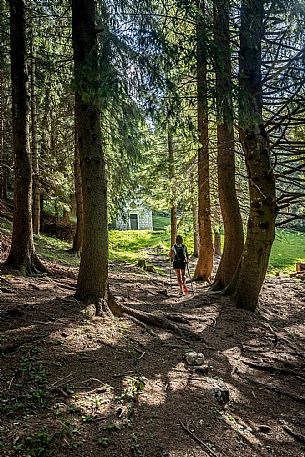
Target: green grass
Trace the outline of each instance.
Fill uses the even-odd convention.
[[[278,272],[282,272],[287,273],[295,271],[295,263],[300,261],[305,262],[305,233],[291,231],[285,230],[277,230],[276,237],[273,245],[269,262],[268,272],[272,274]]]
[[[142,231],[125,231],[111,230],[109,233],[109,259],[124,262],[135,263],[140,259],[147,259],[149,251],[158,247],[159,251],[164,253],[168,253],[170,244],[169,239],[169,234],[164,232]],[[58,262],[64,265],[71,266],[79,266],[79,259],[67,251],[71,248],[71,244],[61,240],[43,235],[35,236],[35,244],[38,254],[42,257],[48,260]]]
[[[149,251],[158,247],[161,252],[165,253],[169,251],[169,234],[164,232],[156,232],[143,230],[139,231],[130,230],[126,231],[111,230],[109,233],[109,256],[110,260],[116,260],[128,262],[136,262],[139,258],[143,259],[147,258]]]
[[[72,254],[67,251],[71,248],[71,244],[65,241],[63,241],[54,237],[50,237],[40,234],[42,235],[35,235],[34,237],[35,245],[38,255],[48,260],[56,262],[68,266],[73,266],[75,267],[79,265],[79,258]]]
[[[153,226],[154,230],[166,229],[170,226],[171,222],[171,218],[168,216],[159,216],[153,215]]]
[[[146,259],[151,251],[158,247],[158,251],[164,254],[168,254],[170,247],[170,235],[169,230],[159,231],[123,231],[111,230],[109,233],[109,256],[110,260],[114,260],[131,263],[135,263],[140,259]],[[305,233],[283,230],[277,230],[276,238],[272,248],[268,270],[268,274],[274,274],[278,272],[287,273],[295,271],[295,263],[300,261],[305,262]],[[79,259],[67,251],[71,248],[71,244],[55,238],[40,235],[35,237],[35,243],[38,254],[43,258],[60,263],[64,265],[77,267],[79,264]],[[190,255],[193,250],[193,232],[182,233]],[[9,235],[11,231],[11,223],[2,220],[0,233]],[[168,218],[160,216],[163,222]]]

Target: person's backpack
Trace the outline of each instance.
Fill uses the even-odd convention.
[[[185,245],[179,245],[175,244],[173,248],[174,252],[174,260],[176,261],[185,262],[186,260],[186,249]]]

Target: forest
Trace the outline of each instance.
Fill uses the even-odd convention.
[[[7,457],[235,457],[300,457],[305,454],[305,148],[305,1],[297,0],[0,0],[0,455]]]

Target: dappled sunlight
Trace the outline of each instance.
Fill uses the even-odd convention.
[[[83,353],[96,351],[96,343],[97,343],[106,348],[116,350],[120,347],[126,349],[126,336],[128,333],[128,328],[122,323],[110,320],[107,327],[103,325],[104,321],[100,318],[96,318],[92,321],[92,325],[88,325],[88,323],[82,323],[78,325],[72,324],[66,327],[62,327],[58,330],[54,331],[49,334],[49,339],[61,347],[61,353],[69,353],[72,351],[75,353],[79,352]],[[91,343],[93,339],[95,343]],[[130,344],[130,352],[132,348]]]
[[[145,387],[142,393],[139,398],[140,405],[144,403],[151,406],[163,405],[166,401],[167,396],[166,391],[168,387],[166,383],[163,380],[161,375],[157,375],[154,379],[145,379]]]
[[[128,319],[87,319],[70,299],[64,300],[39,301],[44,291],[37,291],[36,302],[24,317],[32,323],[18,327],[18,319],[10,322],[7,335],[13,337],[25,333],[28,341],[31,334],[42,338],[39,349],[25,350],[21,366],[17,353],[11,360],[14,367],[19,366],[19,378],[8,368],[4,382],[9,388],[10,398],[19,398],[13,403],[3,404],[17,412],[21,398],[19,392],[21,386],[27,408],[37,410],[37,417],[30,419],[31,432],[23,425],[19,436],[38,433],[46,422],[48,436],[58,436],[60,448],[72,453],[74,444],[87,451],[86,445],[108,447],[104,455],[117,455],[118,441],[125,450],[133,446],[145,453],[145,445],[148,453],[153,443],[174,457],[184,457],[197,449],[195,439],[183,430],[180,422],[190,425],[190,430],[217,452],[224,452],[227,443],[237,455],[251,456],[267,445],[270,437],[257,431],[259,424],[270,423],[271,414],[263,397],[260,411],[257,407],[261,392],[247,380],[254,374],[240,359],[250,359],[249,350],[266,351],[266,344],[273,343],[268,337],[273,334],[254,316],[247,316],[239,310],[232,316],[230,303],[206,302],[204,295],[196,301],[191,297],[176,302],[167,297],[166,310],[184,318],[203,335],[205,342],[185,340],[166,330],[153,327],[153,334]],[[130,300],[133,307],[146,311],[165,308],[163,302],[157,300],[153,287],[146,276],[139,279],[132,273],[126,273],[124,287],[120,292],[122,298],[137,287],[137,302],[133,294]],[[190,348],[203,353],[208,372],[200,372],[186,363],[185,356]],[[221,404],[212,394],[214,387],[229,390],[229,403]],[[300,330],[294,322],[289,326],[294,333]],[[150,286],[153,294],[143,295]],[[284,447],[288,442],[285,436],[281,436]],[[269,444],[274,447],[273,433]],[[279,430],[274,423],[271,430]],[[174,302],[175,309],[167,307]],[[198,455],[202,452],[198,443]],[[146,437],[153,435],[152,442]],[[215,436],[223,437],[220,442]]]
[[[174,367],[169,370],[167,377],[168,381],[168,386],[166,387],[171,389],[170,390],[174,392],[185,389],[189,383],[187,369],[186,371],[185,366],[183,362],[176,364]]]
[[[266,396],[264,389],[274,387],[279,391],[290,392],[293,384],[297,389],[298,381],[295,377],[292,385],[285,385],[285,377],[257,371],[246,363],[260,360],[282,366],[283,360],[295,365],[299,360],[283,345],[282,334],[294,345],[302,344],[302,329],[303,315],[301,303],[294,300],[294,306],[284,300],[288,296],[298,297],[302,287],[281,278],[269,279],[262,295],[261,313],[251,314],[235,309],[233,314],[230,299],[209,295],[200,284],[195,284],[195,296],[177,297],[175,290],[167,288],[160,276],[141,271],[133,265],[121,265],[117,263],[110,276],[111,289],[119,302],[137,311],[147,313],[152,312],[173,318],[172,322],[190,329],[203,340],[193,340],[157,326],[141,326],[137,321],[126,318],[88,318],[85,306],[74,299],[66,285],[73,288],[74,282],[32,278],[13,280],[14,291],[18,289],[27,304],[16,316],[6,318],[5,339],[21,344],[22,360],[16,351],[12,353],[3,381],[8,393],[3,402],[5,415],[12,413],[22,418],[20,411],[34,412],[27,425],[19,425],[21,438],[46,433],[66,455],[73,456],[75,445],[92,457],[100,454],[118,457],[121,447],[127,455],[131,453],[185,457],[204,452],[192,434],[205,442],[218,455],[224,455],[228,446],[235,455],[251,457],[269,445],[271,450],[277,447],[274,436],[277,432],[290,457],[290,442],[273,419],[274,415],[280,416],[280,408],[272,391]],[[204,365],[197,367],[186,363],[186,353],[191,350],[204,353]],[[222,402],[213,392],[218,389],[229,392],[229,402]],[[289,408],[283,396],[287,417],[291,418],[297,408]],[[273,431],[266,433],[260,432],[260,424],[270,426]],[[276,307],[267,301],[274,295],[278,299]],[[181,422],[190,427],[190,435],[182,428]],[[278,333],[278,344],[274,347],[274,332]],[[163,267],[167,260],[158,257],[159,264]],[[15,436],[14,425],[10,422],[11,434]],[[7,296],[15,306],[14,294]],[[255,383],[259,376],[259,388]],[[158,258],[153,251],[152,259]],[[280,284],[282,293],[277,293]],[[294,452],[299,446],[294,444]]]
[[[221,418],[227,426],[239,434],[243,439],[247,441],[251,444],[259,446],[263,446],[263,444],[259,438],[253,434],[256,432],[255,427],[253,427],[251,421],[246,421],[241,417],[239,415],[235,410],[230,412],[230,408],[220,413]]]
[[[109,385],[103,383],[96,379],[91,379],[83,381],[78,388],[84,390],[80,392],[74,392],[70,398],[67,404],[62,404],[63,411],[71,414],[75,413],[79,413],[83,422],[90,422],[93,420],[97,420],[101,418],[106,419],[107,415],[113,406],[113,402],[115,398],[113,388]],[[98,386],[94,388],[87,388],[89,384]],[[60,408],[58,404],[55,404],[54,409]],[[73,387],[70,388],[73,392]]]

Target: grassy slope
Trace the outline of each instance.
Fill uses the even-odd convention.
[[[305,233],[288,231],[289,230],[278,230],[277,232],[275,241],[273,245],[270,259],[269,264],[269,272],[274,272],[278,271],[287,272],[295,271],[295,263],[300,261],[305,262]]]
[[[150,250],[158,248],[162,253],[168,253],[170,246],[170,237],[168,231],[118,231],[114,230],[109,232],[109,256],[110,260],[116,260],[128,262],[135,262],[140,258],[146,258]],[[305,261],[305,233],[293,232],[286,230],[278,230],[272,250],[268,269],[270,273],[295,271],[295,263],[299,261]],[[71,247],[70,244],[51,237],[41,235],[35,237],[35,242],[38,254],[45,258],[71,266],[76,266],[80,263],[78,258],[66,252]],[[184,240],[188,247],[190,253],[192,253],[193,245],[193,238],[192,233],[184,234]],[[0,233],[9,234],[11,230],[10,224],[2,220]]]
[[[109,231],[109,245],[110,249],[109,256],[110,260],[116,260],[128,262],[135,262],[140,258],[145,258],[150,250],[157,248],[164,253],[168,252],[170,247],[169,236],[169,232],[133,231],[114,231]],[[277,234],[272,250],[269,265],[269,273],[284,272],[290,272],[295,270],[295,263],[299,261],[305,261],[305,234],[297,232],[291,232],[280,229]],[[63,251],[71,246],[66,243],[53,238],[41,236],[36,238],[36,242],[38,251],[42,256],[52,260],[57,260],[71,265],[77,265],[79,260]],[[192,234],[185,235],[185,241],[191,254],[193,246]]]

